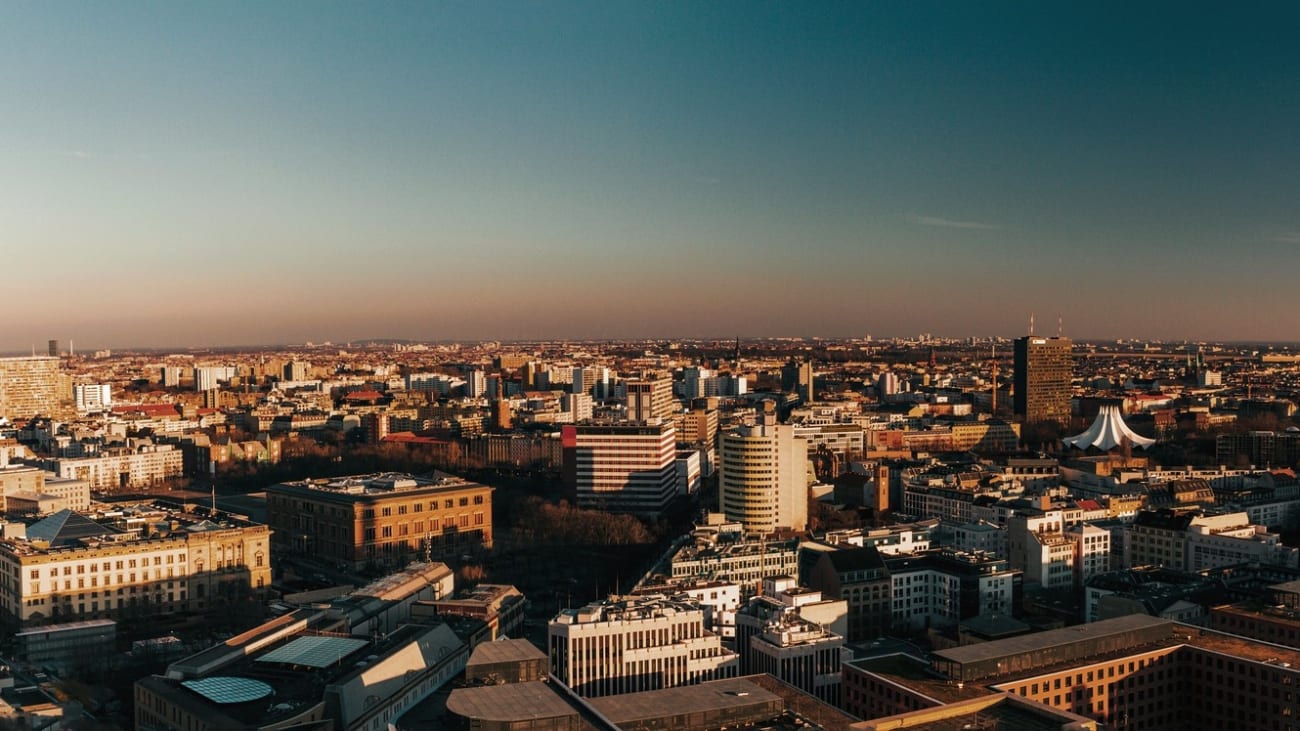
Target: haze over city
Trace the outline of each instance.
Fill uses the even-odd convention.
[[[1180,4],[1041,6],[1003,3],[791,4],[744,3],[348,4],[337,3],[8,4],[0,9],[0,91],[10,102],[0,123],[0,216],[8,300],[0,351],[23,351],[54,336],[88,348],[279,343],[370,338],[469,339],[780,336],[1021,335],[1033,310],[1043,331],[1054,331],[1059,313],[1071,338],[1294,340],[1300,320],[1290,287],[1273,276],[1299,264],[1300,75],[1292,38],[1300,10],[1283,3],[1236,4],[1202,12]]]

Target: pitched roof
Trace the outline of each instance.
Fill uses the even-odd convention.
[[[39,540],[48,542],[51,547],[74,545],[83,539],[115,534],[122,532],[109,526],[102,525],[79,513],[65,509],[27,527],[27,536],[29,540]]]

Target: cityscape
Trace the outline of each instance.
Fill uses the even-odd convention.
[[[265,3],[0,5],[0,177],[5,303],[0,320],[0,731],[576,731],[1195,730],[1297,731],[1300,720],[1300,313],[1287,273],[1300,264],[1300,72],[1291,37],[1300,9],[1274,2],[1202,12],[1177,5],[1024,6],[1007,3]]]

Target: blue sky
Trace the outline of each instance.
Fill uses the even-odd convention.
[[[1292,41],[1300,10],[1290,4],[974,3],[59,3],[0,4],[0,233],[8,314],[0,328],[0,349],[15,350],[54,336],[88,346],[245,344],[389,337],[482,338],[782,335],[1019,335],[1031,310],[1075,336],[1296,340],[1300,317],[1290,278],[1300,260],[1300,57]]]

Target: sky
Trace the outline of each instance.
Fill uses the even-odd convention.
[[[1,3],[0,27],[0,350],[23,350],[54,337],[82,348],[299,343],[303,341],[774,336],[1020,336],[1030,315],[1076,338],[1300,340],[1300,300],[1293,280],[1300,258],[1300,9],[1295,3],[701,2],[222,2]]]

